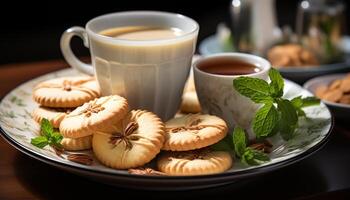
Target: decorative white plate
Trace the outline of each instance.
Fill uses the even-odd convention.
[[[57,167],[109,184],[117,185],[125,187],[151,189],[165,189],[176,190],[208,187],[226,184],[247,178],[254,175],[265,173],[301,160],[317,150],[326,142],[332,128],[333,121],[330,112],[322,102],[320,106],[310,107],[305,109],[308,119],[302,119],[295,138],[287,142],[283,141],[278,135],[271,139],[274,145],[273,151],[270,155],[271,161],[259,166],[246,166],[235,160],[234,166],[227,172],[213,175],[195,176],[157,176],[133,175],[124,170],[117,170],[105,167],[95,159],[92,166],[87,166],[69,161],[56,155],[51,147],[47,147],[40,149],[30,144],[30,139],[38,135],[39,126],[36,122],[32,120],[31,114],[34,108],[38,106],[32,99],[31,93],[34,85],[44,80],[51,79],[56,77],[78,75],[78,72],[71,69],[66,69],[50,73],[27,82],[17,87],[4,97],[0,104],[0,124],[3,138],[20,151],[32,157]],[[285,88],[285,97],[291,98],[299,95],[308,96],[312,94],[291,81],[286,81]],[[83,151],[85,152],[93,156],[92,151]]]

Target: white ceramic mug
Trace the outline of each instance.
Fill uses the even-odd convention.
[[[74,68],[80,71],[91,75],[95,75],[100,86],[102,95],[118,94],[127,98],[131,109],[145,109],[154,112],[164,120],[171,118],[177,111],[181,102],[181,97],[184,85],[188,76],[195,47],[199,28],[198,24],[192,19],[182,15],[164,12],[148,11],[131,11],[108,14],[97,17],[89,21],[86,25],[85,29],[81,27],[73,27],[65,31],[61,39],[61,50],[67,62]],[[99,34],[102,30],[126,26],[141,26],[160,27],[177,28],[182,30],[183,34],[170,39],[148,40],[129,40],[110,37]],[[78,36],[84,41],[84,45],[90,49],[92,61],[92,65],[86,64],[80,61],[73,53],[70,47],[70,41],[73,36]]]
[[[259,106],[248,98],[238,93],[233,86],[233,80],[240,76],[246,76],[255,78],[259,78],[264,80],[268,80],[268,72],[272,65],[266,60],[260,57],[252,55],[240,53],[220,53],[201,58],[195,62],[193,66],[196,91],[201,105],[202,111],[204,113],[212,114],[220,117],[224,119],[228,125],[230,130],[232,130],[236,124],[245,129],[252,134],[251,126],[252,120]],[[204,72],[200,68],[201,64],[210,61],[212,64],[214,59],[230,59],[253,64],[261,70],[261,71],[245,75],[221,75]]]

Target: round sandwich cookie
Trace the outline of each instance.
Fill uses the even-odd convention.
[[[112,134],[96,131],[93,136],[93,151],[98,160],[106,166],[117,169],[126,169],[139,167],[149,162],[159,153],[164,141],[164,125],[160,118],[154,114],[150,112],[142,110],[133,110],[116,126]]]
[[[166,129],[165,134],[165,142],[162,150],[181,151],[186,151],[191,150],[198,149],[209,146],[216,143],[225,137],[227,133],[227,126],[224,120],[218,117],[211,115],[193,114],[189,114],[184,116],[172,119],[166,122],[165,125]]]
[[[33,92],[33,99],[38,103],[43,106],[49,107],[53,107],[72,108],[80,106],[84,103],[93,99],[97,98],[100,94],[99,87],[96,81],[93,77],[83,76],[77,77],[65,77],[57,78],[45,81],[40,83],[34,87]]]
[[[125,98],[115,95],[111,96],[107,96],[96,99],[84,104],[77,108],[67,115],[65,117],[62,121],[59,128],[61,133],[64,137],[71,138],[78,138],[90,135],[96,130],[109,132],[113,130],[113,126],[118,122],[125,117],[128,112],[128,104]]]
[[[91,149],[92,145],[92,135],[87,136],[78,138],[63,138],[61,142],[62,145],[65,150],[74,151],[84,150]]]
[[[61,122],[67,114],[68,114],[73,110],[70,108],[54,108],[42,107],[40,106],[33,111],[32,115],[34,120],[40,124],[42,120],[43,119],[45,118],[46,119],[51,123],[54,128],[59,128],[59,126]]]
[[[175,152],[165,152],[160,155],[157,162],[158,170],[168,175],[179,176],[198,175],[202,175],[220,173],[225,171],[231,168],[233,161],[231,156],[228,152],[222,151],[215,151],[205,148],[203,149],[195,150],[191,151]]]

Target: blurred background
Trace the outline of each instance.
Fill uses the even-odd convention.
[[[100,0],[93,3],[87,1],[78,5],[73,6],[69,2],[59,1],[48,1],[40,2],[27,1],[23,2],[13,1],[7,5],[2,7],[0,14],[2,25],[0,36],[0,64],[19,62],[26,62],[53,59],[63,59],[60,51],[59,44],[60,37],[64,30],[72,26],[84,26],[87,21],[92,18],[99,15],[112,12],[132,10],[159,10],[180,13],[188,16],[196,20],[200,25],[200,30],[198,44],[205,38],[215,33],[217,26],[220,22],[224,22],[228,25],[231,25],[230,10],[231,0],[205,1],[193,1],[191,5],[188,1],[181,0],[173,1],[163,1],[163,4],[158,1],[138,1],[134,0],[120,1],[110,1]],[[297,0],[275,0],[277,22],[279,26],[290,25],[293,31],[295,27],[296,13],[299,1]],[[88,50],[83,47],[81,40],[75,39],[72,43],[74,51],[80,56],[88,56]],[[345,12],[346,23],[345,27],[349,27],[350,19],[350,12]]]

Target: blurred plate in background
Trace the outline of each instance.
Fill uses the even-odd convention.
[[[346,54],[345,58],[343,62],[328,64],[318,66],[302,67],[291,67],[279,68],[279,70],[283,76],[283,77],[291,80],[296,82],[300,84],[303,83],[311,78],[318,76],[327,74],[336,73],[346,72],[350,71],[350,36],[346,36],[342,38],[342,42],[339,46]],[[199,45],[199,53],[205,56],[217,53],[225,52],[221,46],[216,36],[217,35],[212,35],[202,41]]]
[[[334,74],[330,75],[327,75],[314,78],[308,81],[304,84],[304,87],[312,93],[315,94],[316,89],[320,86],[324,85],[327,86],[331,84],[334,80],[343,78],[348,74]],[[340,121],[340,122],[344,122],[349,121],[350,111],[350,105],[346,104],[330,102],[331,101],[322,100],[330,109],[337,122]]]

